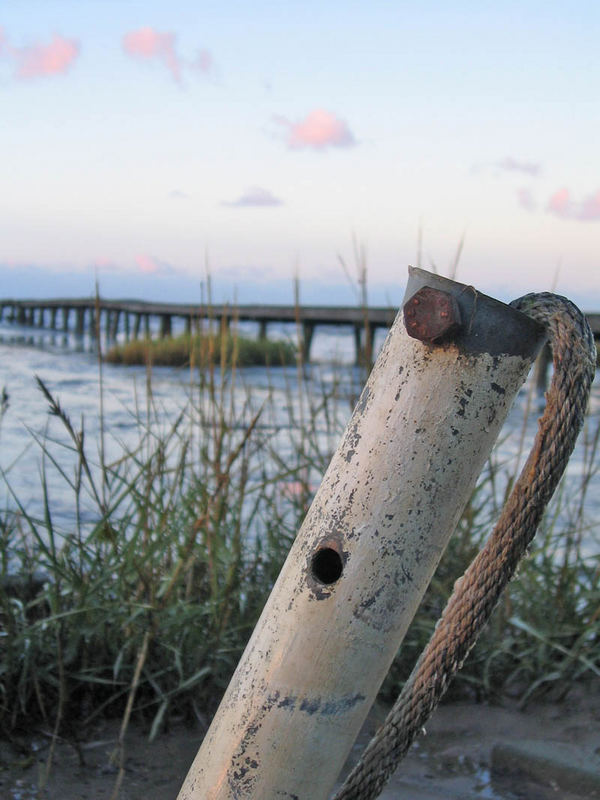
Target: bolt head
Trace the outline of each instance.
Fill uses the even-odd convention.
[[[448,337],[460,329],[461,325],[460,311],[455,298],[448,293],[441,290],[429,287],[423,287],[407,300],[403,307],[405,326],[408,334],[412,337],[428,343],[436,342]]]

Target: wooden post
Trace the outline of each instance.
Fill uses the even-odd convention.
[[[353,327],[354,338],[355,344],[355,365],[360,365],[362,360],[361,355],[362,351],[361,340],[361,334],[362,326],[356,323]]]
[[[120,315],[120,310],[115,308],[112,312],[112,316],[110,322],[108,333],[109,340],[113,342],[117,339]]]
[[[64,306],[62,312],[63,310],[63,326],[62,328],[64,333],[68,332],[68,325],[69,321],[70,307],[68,306]]]
[[[361,325],[357,324],[353,326],[355,343],[355,364],[358,366],[366,366],[369,370],[372,364],[373,352],[373,328],[367,321]]]
[[[84,333],[85,325],[85,307],[78,307],[76,311],[76,325],[75,332],[78,337],[82,337]]]
[[[135,340],[139,339],[140,330],[141,326],[141,315],[139,312],[135,312],[134,317],[134,324],[133,337]]]
[[[414,314],[415,294],[428,286],[457,312],[442,320],[436,305],[420,295],[419,313],[427,307],[447,337],[438,343],[411,337],[407,328],[429,337],[433,323],[398,314],[339,445],[210,728],[180,792],[178,800],[260,800],[295,797],[322,800],[329,797],[338,774],[386,674],[513,401],[528,372],[543,335],[540,327],[527,317],[469,287],[417,270],[412,269],[404,308]]]
[[[162,314],[161,316],[160,337],[162,338],[171,337],[171,314]]]
[[[303,343],[303,359],[306,363],[310,361],[310,352],[315,326],[313,322],[302,321]]]
[[[364,349],[365,353],[365,362],[368,368],[370,369],[373,363],[373,352],[374,330],[372,326],[366,321],[364,330],[365,340],[365,345]]]

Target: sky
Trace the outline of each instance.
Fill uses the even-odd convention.
[[[557,290],[589,310],[600,310],[600,4],[596,2],[441,2],[214,0],[0,0],[0,296],[89,295],[97,278],[104,295],[194,301],[210,273],[215,301],[292,302],[294,275],[299,277],[301,302],[353,303],[359,264],[365,258],[370,302],[400,304],[409,263],[436,270],[504,300],[530,291]]]

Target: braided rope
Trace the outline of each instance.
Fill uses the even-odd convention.
[[[512,307],[529,315],[545,326],[553,353],[554,373],[532,450],[489,539],[464,574],[458,581],[432,636],[385,721],[366,748],[359,762],[332,800],[370,800],[377,797],[442,697],[453,676],[460,668],[490,616],[500,596],[533,538],[546,506],[555,490],[566,466],[583,423],[596,364],[593,335],[583,314],[566,298],[547,293],[527,295],[510,303]]]

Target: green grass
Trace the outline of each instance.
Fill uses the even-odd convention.
[[[178,367],[210,361],[215,364],[220,363],[224,347],[227,363],[234,361],[239,366],[268,366],[293,365],[296,361],[296,349],[290,342],[269,340],[265,338],[251,339],[227,333],[216,335],[197,335],[183,334],[179,336],[156,339],[145,339],[133,340],[123,344],[114,345],[105,355],[105,360],[110,363],[128,365],[143,365],[149,363],[155,366],[165,366]]]
[[[40,380],[37,385],[47,400],[50,415],[61,423],[63,434],[50,439],[33,434],[41,451],[41,494],[46,511],[40,519],[30,514],[23,499],[13,495],[13,509],[0,516],[0,731],[6,735],[38,725],[64,735],[81,735],[98,715],[122,715],[125,729],[132,713],[148,721],[152,735],[174,714],[208,721],[220,699],[308,506],[308,473],[324,471],[329,453],[319,454],[310,415],[299,431],[298,419],[310,405],[305,386],[289,379],[287,421],[275,429],[266,418],[272,416],[272,391],[256,409],[222,349],[220,369],[211,361],[198,371],[191,390],[182,384],[182,407],[173,420],[154,402],[150,371],[145,406],[132,409],[138,438],[109,462],[104,458],[105,444],[86,440],[84,425],[75,426],[61,403]],[[58,470],[72,495],[76,517],[74,529],[65,531],[55,525],[47,478],[49,470]],[[334,386],[319,397],[320,409],[332,420],[338,416]],[[30,576],[46,576],[32,588]],[[65,452],[73,469],[63,468]],[[285,490],[290,483],[296,489],[291,496]],[[9,488],[11,475],[2,475]]]
[[[287,376],[286,402],[274,413],[275,394],[268,390],[258,405],[239,385],[240,376],[222,345],[218,371],[211,356],[196,376],[175,417],[167,417],[154,401],[150,371],[144,403],[132,410],[137,432],[135,443],[119,445],[119,455],[107,461],[104,447],[87,441],[83,425],[74,425],[62,403],[39,381],[51,415],[62,423],[62,437],[39,437],[43,515],[38,519],[29,512],[23,498],[13,496],[13,508],[0,516],[0,732],[7,736],[39,726],[76,741],[100,715],[121,716],[120,766],[126,729],[132,716],[146,721],[152,736],[176,716],[209,723],[309,505],[311,483],[324,472],[350,410],[347,397],[340,389],[344,376],[308,383],[301,365]],[[560,696],[577,680],[600,677],[600,556],[586,552],[583,540],[597,535],[586,515],[586,493],[598,466],[599,420],[590,417],[585,434],[586,463],[577,488],[557,493],[532,550],[453,687],[482,699],[516,695],[524,701],[550,688]],[[515,476],[493,456],[469,503],[384,686],[383,697],[394,697],[430,634],[450,592],[497,518],[498,486],[509,485]],[[46,475],[58,469],[72,494],[75,526],[66,532],[55,525]],[[40,573],[46,577],[41,584],[29,580]],[[1,413],[11,413],[6,399]]]

